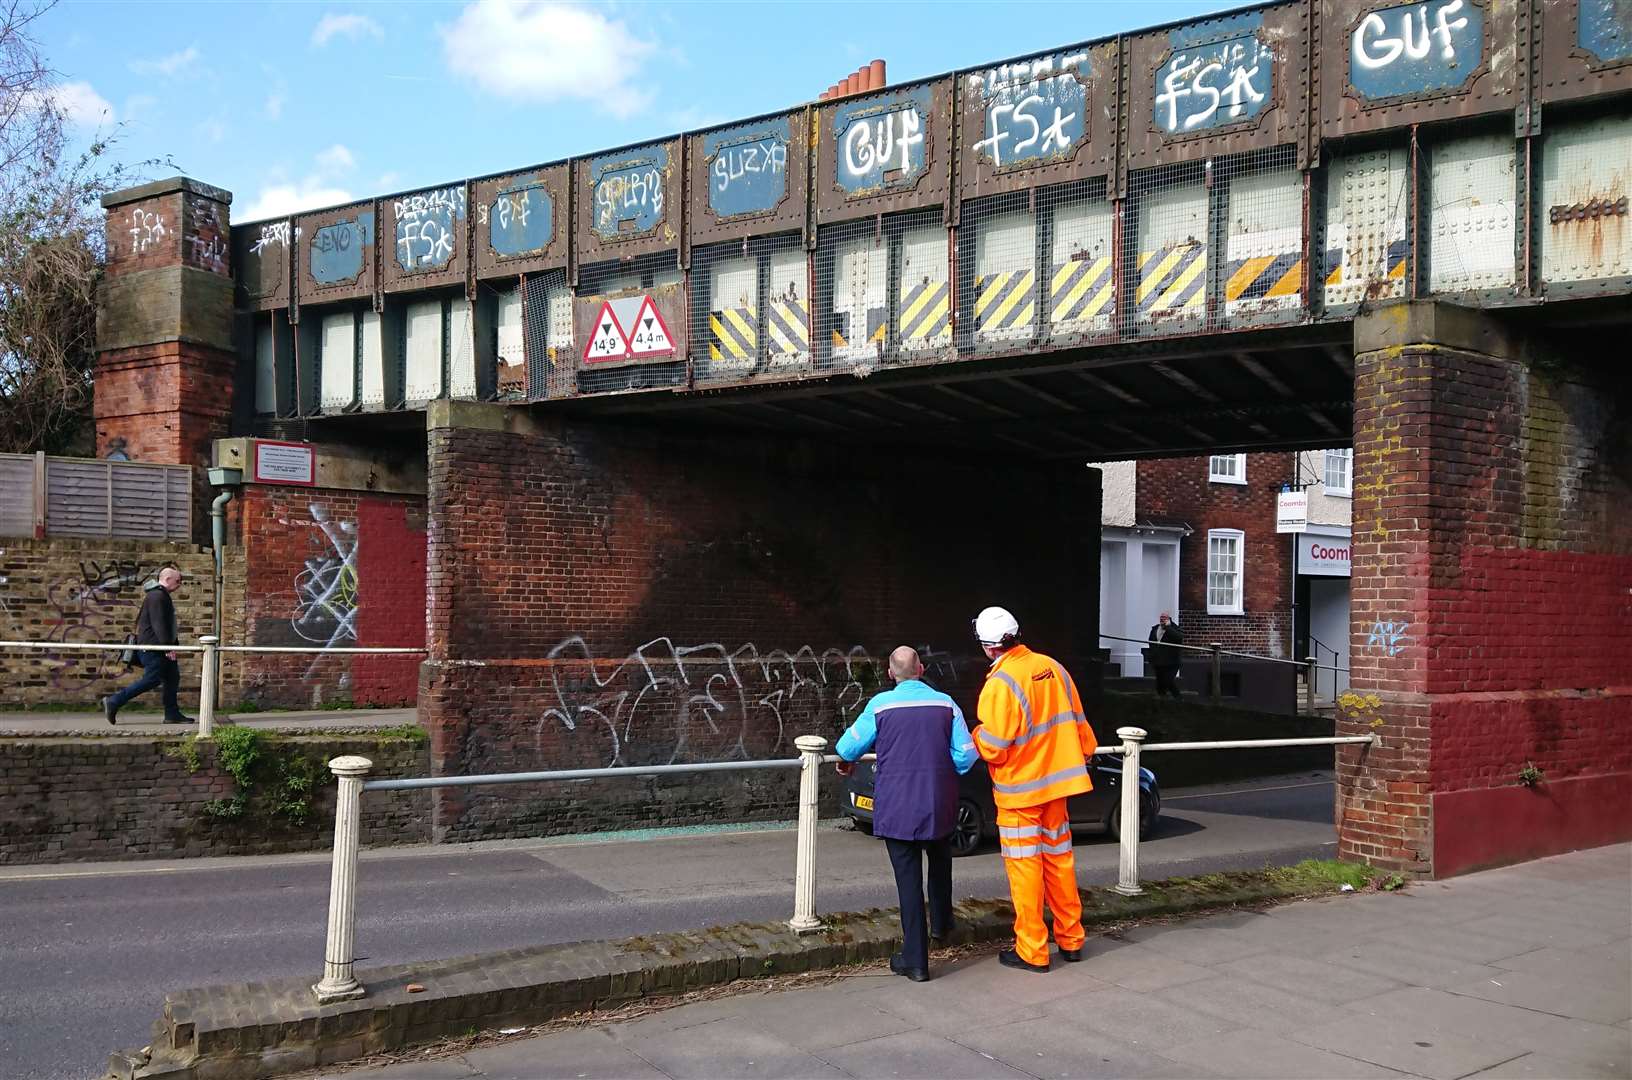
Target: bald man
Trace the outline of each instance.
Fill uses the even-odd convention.
[[[928,981],[928,937],[943,940],[952,928],[950,838],[955,825],[958,796],[957,776],[968,771],[979,757],[960,709],[950,697],[922,683],[923,668],[916,650],[902,645],[891,654],[888,667],[895,686],[874,696],[836,745],[840,774],[849,775],[856,760],[876,746],[873,832],[886,842],[897,884],[904,947],[890,959],[892,971],[915,982]],[[929,925],[924,918],[924,858],[929,866]]]

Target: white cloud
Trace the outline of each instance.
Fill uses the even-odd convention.
[[[241,212],[235,208],[234,220],[252,221],[284,216],[298,212],[352,201],[354,197],[350,191],[341,188],[325,185],[312,177],[299,183],[265,185],[253,200]]]
[[[186,49],[154,60],[137,60],[129,63],[129,69],[135,74],[173,78],[194,66],[200,57],[199,49],[190,46]]]
[[[619,117],[628,117],[650,104],[652,93],[633,84],[643,60],[657,50],[656,42],[638,37],[626,24],[588,6],[567,0],[479,0],[466,6],[453,26],[442,29],[445,59],[451,71],[470,80],[489,93],[518,100],[547,101],[578,98]]]
[[[346,37],[354,40],[366,35],[382,39],[384,35],[383,27],[375,20],[367,16],[355,14],[342,14],[328,13],[323,16],[313,31],[310,42],[313,47],[322,47],[335,37]]]
[[[267,119],[275,121],[281,118],[286,99],[284,93],[274,92],[268,96],[264,104],[263,111]]]
[[[92,88],[88,82],[78,81],[56,85],[46,92],[48,98],[70,126],[92,128],[116,122],[116,116],[113,106]]]
[[[356,166],[355,157],[347,147],[341,144],[335,144],[315,155],[316,162],[320,170],[327,174],[337,174],[349,172]]]

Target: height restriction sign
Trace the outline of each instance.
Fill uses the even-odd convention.
[[[586,364],[661,358],[675,355],[678,351],[672,335],[651,296],[646,293],[606,301],[600,307],[585,344],[583,359]]]

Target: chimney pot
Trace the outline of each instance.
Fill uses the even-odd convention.
[[[887,85],[886,78],[886,62],[882,59],[875,59],[869,64],[871,88],[875,90],[882,89]]]

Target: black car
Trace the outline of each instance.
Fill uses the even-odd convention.
[[[983,840],[997,836],[995,801],[985,762],[979,761],[960,779],[957,818],[951,841],[954,856],[973,854]],[[1074,827],[1097,827],[1119,838],[1122,769],[1120,758],[1096,757],[1090,768],[1094,789],[1068,799],[1069,820]],[[861,761],[847,781],[846,812],[853,818],[859,830],[870,833],[872,829],[873,766]],[[1141,768],[1140,840],[1149,838],[1160,811],[1161,795],[1155,775],[1148,769]]]

